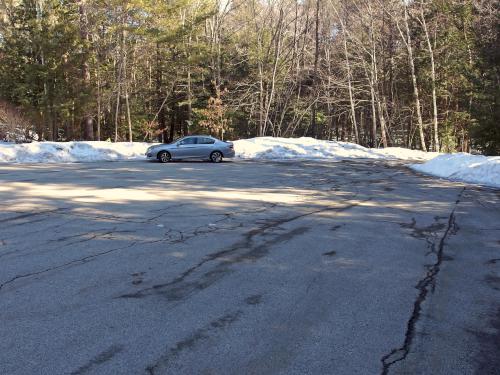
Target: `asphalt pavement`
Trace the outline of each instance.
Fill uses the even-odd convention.
[[[70,164],[1,164],[0,172],[0,374],[16,375],[93,374],[427,374],[500,374],[500,190],[440,180],[412,172],[400,162],[359,160],[351,161],[226,162],[219,164],[196,162],[159,163],[138,161]]]

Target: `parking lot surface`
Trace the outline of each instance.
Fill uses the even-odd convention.
[[[490,374],[499,374],[500,358],[500,191],[439,180],[413,173],[398,162],[351,161],[327,162],[297,161],[290,162],[158,163],[136,161],[74,164],[0,165],[0,374]]]

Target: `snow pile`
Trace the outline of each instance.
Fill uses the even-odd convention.
[[[136,142],[132,143],[124,142],[115,143],[100,141],[96,142],[38,142],[19,144],[0,142],[0,162],[43,163],[87,162],[94,161],[113,161],[120,160],[141,159],[145,158],[144,154],[148,146],[148,143]]]
[[[411,164],[411,168],[417,171],[449,179],[500,187],[500,156],[494,157],[477,156],[463,153],[455,154],[446,154],[430,153],[402,148],[370,149],[352,143],[318,140],[306,137],[298,138],[286,138],[261,137],[234,141],[236,157],[243,159],[285,160],[290,159],[328,159],[333,160],[359,158],[372,159],[394,159],[418,161],[423,161],[423,164]],[[143,142],[130,143],[126,142],[113,143],[109,142],[38,142],[19,144],[0,142],[0,162],[45,163],[86,162],[96,161],[145,160],[144,153],[150,144]]]
[[[411,164],[411,168],[417,171],[448,179],[481,184],[500,188],[500,157],[489,157],[473,155],[463,153],[455,154],[443,154],[393,147],[382,149],[371,149],[355,144],[342,142],[318,140],[306,137],[298,138],[284,138],[260,137],[243,140],[239,140],[234,142],[237,157],[244,159],[256,159],[279,160],[302,158],[303,159],[345,159],[356,158],[379,159],[394,159],[424,161],[424,164]]]
[[[438,155],[437,153],[428,153],[416,150],[412,150],[403,148],[391,147],[384,149],[371,149],[355,144],[344,142],[319,140],[307,137],[295,138],[259,137],[258,138],[246,139],[235,141],[234,144],[237,157],[245,159],[259,159],[276,160],[302,158],[303,159],[337,159],[358,158],[381,159],[425,160],[428,160]]]
[[[440,155],[422,164],[414,164],[409,166],[416,171],[453,180],[457,180],[472,183],[477,183],[500,188],[500,156],[487,157],[479,155],[472,155],[465,153],[457,153],[455,154],[446,154]]]
[[[276,160],[301,158],[302,159],[335,159],[358,158],[383,159],[428,160],[437,155],[433,153],[427,153],[420,151],[401,148],[369,149],[352,143],[318,140],[306,137],[298,138],[285,138],[259,137],[234,142],[236,157],[244,159],[257,159]],[[109,161],[137,159],[141,160],[145,158],[144,153],[150,144],[143,142],[130,143],[126,142],[113,143],[109,142],[37,142],[22,144],[16,144],[0,142],[0,162],[43,163],[86,162],[95,161]]]

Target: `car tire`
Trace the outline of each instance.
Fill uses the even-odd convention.
[[[162,163],[167,163],[171,161],[171,154],[166,151],[160,151],[157,156],[158,160]]]
[[[210,160],[214,163],[218,163],[222,162],[223,156],[221,152],[219,151],[215,151],[210,154]]]

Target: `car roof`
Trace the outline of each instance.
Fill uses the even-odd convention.
[[[202,137],[209,138],[217,140],[218,139],[214,137],[209,135],[190,135],[182,137],[182,139],[194,137]]]

